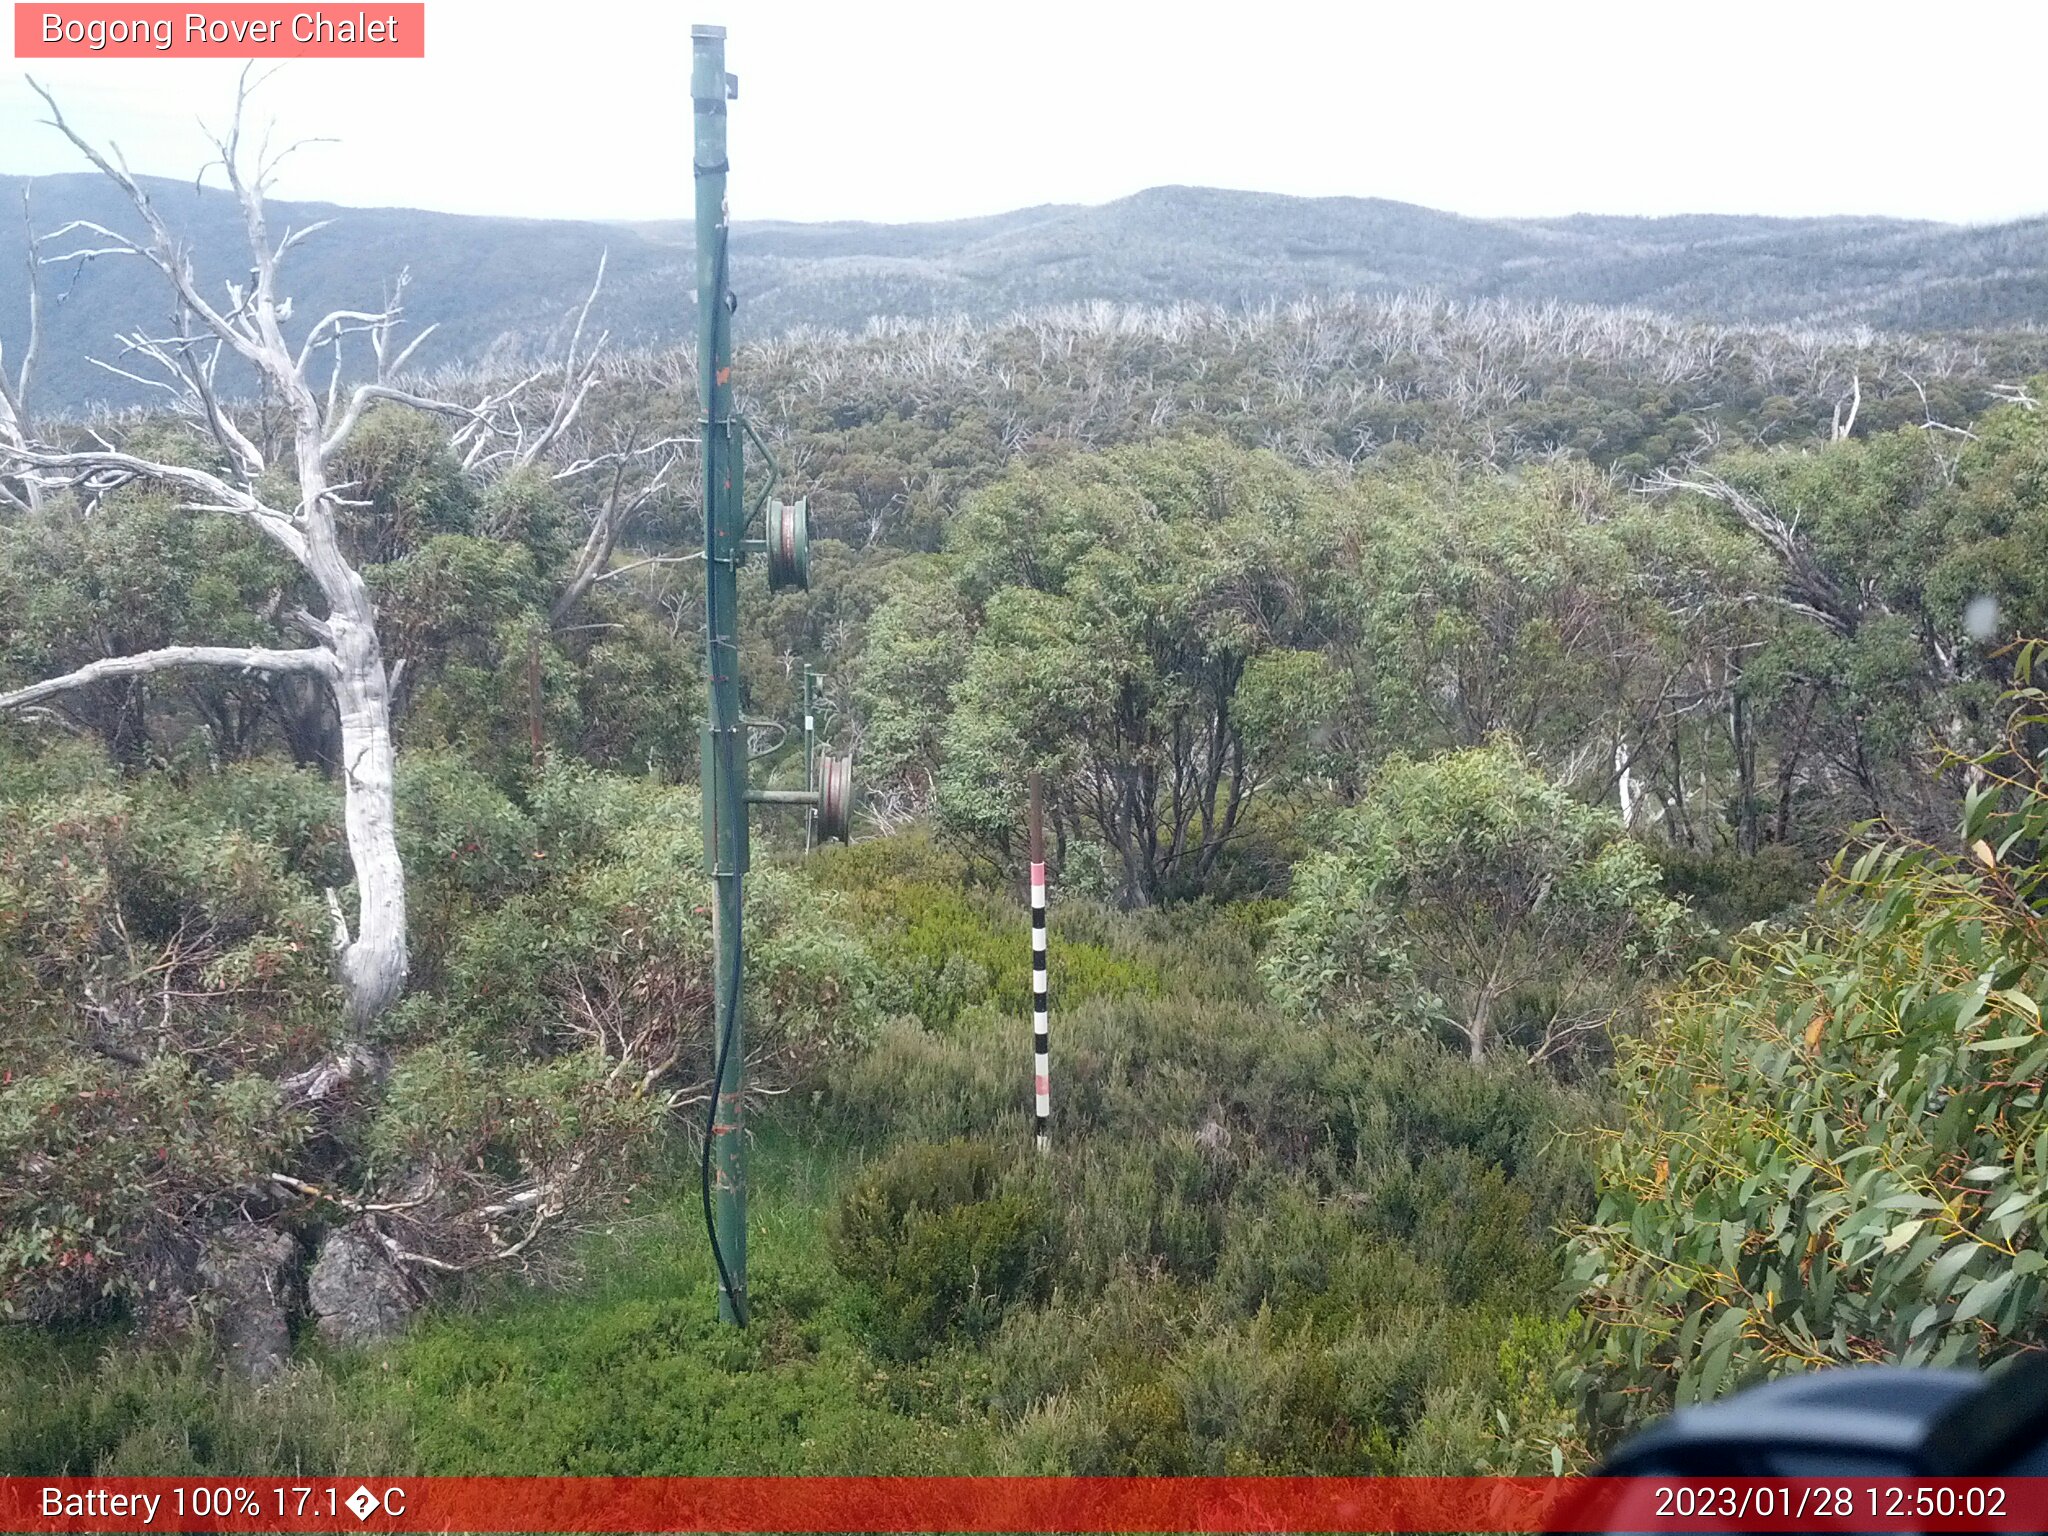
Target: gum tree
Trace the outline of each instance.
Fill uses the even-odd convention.
[[[2042,918],[2048,799],[2041,749],[2048,722],[2036,650],[2022,653],[2006,745],[1975,762],[1983,776],[1965,798],[1957,832],[1937,842],[1898,833],[1838,862],[1812,913],[1798,928],[1745,934],[1729,958],[1699,970],[1617,1062],[1618,1117],[1600,1137],[1598,1214],[1573,1238],[1580,1307],[1599,1326],[1588,1338],[1588,1379],[1603,1421],[1638,1420],[1647,1409],[1708,1398],[1786,1371],[1847,1364],[1980,1365],[2041,1344],[2048,1287],[2048,1110],[2041,1091],[2048,1072],[2048,934]]]
[[[1023,772],[1036,765],[1047,774],[1055,836],[1096,841],[1116,859],[1126,906],[1155,905],[1204,890],[1252,804],[1299,751],[1275,726],[1281,697],[1300,690],[1300,647],[1321,637],[1315,613],[1333,503],[1321,487],[1271,456],[1186,438],[1018,470],[970,501],[951,530],[958,593],[974,635],[958,665],[935,797],[946,828],[978,848],[1001,850],[1012,833]]]
[[[1354,1016],[1374,1029],[1440,1034],[1461,1042],[1475,1064],[1505,1044],[1548,1060],[1598,1034],[1628,995],[1632,977],[1650,968],[1685,929],[1684,911],[1662,895],[1655,866],[1610,813],[1573,800],[1507,743],[1496,743],[1418,763],[1398,756],[1385,764],[1358,805],[1335,816],[1327,828],[1329,848],[1299,867],[1292,908],[1281,920],[1264,968],[1277,994],[1296,1010]]]

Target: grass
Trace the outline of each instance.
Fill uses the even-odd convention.
[[[309,1341],[286,1379],[261,1389],[220,1374],[204,1347],[146,1347],[112,1326],[61,1333],[14,1327],[0,1338],[0,1473],[16,1475],[339,1472],[656,1475],[921,1471],[974,1466],[978,1440],[955,1426],[919,1422],[893,1405],[888,1369],[862,1345],[850,1299],[824,1251],[824,1220],[852,1151],[769,1130],[754,1140],[749,1233],[754,1325],[740,1333],[717,1323],[713,1272],[692,1173],[680,1168],[658,1204],[587,1241],[580,1283],[564,1291],[534,1291],[508,1275],[451,1310],[430,1314],[392,1347],[376,1354],[336,1352]]]
[[[892,1403],[888,1367],[865,1348],[850,1300],[824,1249],[823,1224],[848,1153],[769,1132],[756,1140],[750,1167],[749,1274],[753,1306],[750,1328],[737,1332],[716,1321],[714,1274],[693,1182],[684,1178],[662,1207],[598,1243],[589,1256],[590,1282],[568,1294],[499,1292],[468,1314],[429,1318],[382,1356],[339,1362],[342,1390],[372,1413],[396,1411],[410,1426],[416,1471],[429,1474],[632,1475],[891,1473],[970,1469],[980,1457],[980,1437],[970,1429],[921,1422]]]
[[[280,1380],[262,1388],[221,1372],[204,1340],[145,1348],[115,1337],[54,1353],[17,1337],[0,1344],[0,1474],[21,1476],[332,1475],[359,1469],[405,1470],[412,1454],[410,1427],[394,1406],[353,1395],[311,1360],[298,1363]]]

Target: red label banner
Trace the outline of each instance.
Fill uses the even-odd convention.
[[[102,1479],[0,1477],[0,1530],[11,1532],[790,1532],[981,1533],[1723,1531],[2037,1531],[2048,1529],[2048,1479],[1838,1479],[1176,1478],[194,1478]]]
[[[168,58],[183,57],[292,58],[332,57],[421,58],[425,57],[425,5],[422,0],[361,6],[316,6],[262,3],[222,3],[197,5],[101,3],[25,3],[14,4],[14,51],[17,58]]]

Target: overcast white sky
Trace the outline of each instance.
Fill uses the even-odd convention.
[[[339,137],[292,160],[276,195],[482,213],[598,218],[687,216],[689,23],[727,25],[729,66],[742,80],[732,119],[732,206],[736,218],[919,220],[971,215],[1044,202],[1103,202],[1155,184],[1187,183],[1316,195],[1384,196],[1472,214],[1879,213],[1981,222],[2048,210],[2040,143],[2040,78],[2048,52],[2048,7],[2037,0],[1815,0],[1493,4],[1392,0],[1091,0],[429,0],[426,60],[291,63],[264,93],[283,134]],[[223,113],[235,65],[177,59],[34,62],[80,126],[118,142],[138,170],[188,176],[204,157],[193,119]],[[0,171],[40,174],[79,167],[15,71],[0,79]]]

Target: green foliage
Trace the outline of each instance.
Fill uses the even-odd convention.
[[[194,516],[163,491],[122,491],[106,498],[92,517],[55,501],[37,515],[10,521],[0,556],[0,689],[63,673],[99,658],[181,644],[276,646],[294,644],[272,620],[278,601],[304,601],[305,578],[282,555],[227,516]],[[272,683],[214,668],[99,684],[64,701],[65,708],[124,764],[160,761],[190,738],[204,756],[235,757],[262,749]]]
[[[478,867],[495,900],[471,919],[452,927],[433,1031],[500,1053],[516,1045],[544,1059],[579,1041],[638,1061],[639,1071],[709,1058],[710,886],[703,872],[696,792],[598,774],[572,763],[550,763],[530,786],[530,819],[472,775],[444,774],[451,827],[442,840]],[[771,1075],[799,1075],[821,1052],[863,1038],[876,1019],[878,974],[865,945],[851,932],[832,897],[790,871],[762,867],[748,883],[750,1045]]]
[[[381,1358],[307,1360],[261,1396],[110,1334],[98,1363],[26,1356],[0,1401],[0,1458],[70,1472],[331,1469],[354,1458],[454,1472],[1544,1472],[1582,1461],[1572,1354],[1602,1350],[1598,1386],[1622,1415],[1806,1360],[1987,1357],[2038,1340],[2034,895],[2038,786],[2017,773],[1950,858],[1921,844],[1839,877],[1809,913],[1812,855],[1868,814],[1923,837],[1957,808],[1927,744],[1981,748],[2012,660],[1963,628],[1968,603],[1995,598],[1998,636],[2048,623],[2048,417],[2019,406],[1970,415],[2041,348],[1995,336],[1938,377],[1923,342],[1847,343],[1371,298],[1254,315],[1074,313],[990,328],[901,326],[764,347],[746,363],[817,517],[812,590],[768,600],[753,564],[742,601],[748,712],[789,718],[807,659],[828,659],[827,734],[858,745],[876,823],[937,822],[791,867],[764,829],[749,884],[749,1041],[757,1126],[755,1327],[738,1339],[712,1324],[686,1122],[709,1061],[709,914],[694,791],[701,616],[692,568],[661,559],[696,537],[685,497],[653,501],[571,617],[553,611],[591,512],[550,465],[469,478],[427,415],[379,407],[338,466],[393,678],[414,965],[409,995],[377,1024],[379,1071],[309,1113],[279,1086],[334,1045],[324,890],[348,886],[331,706],[308,681],[208,670],[98,685],[0,730],[0,1303],[16,1320],[193,1323],[193,1253],[219,1225],[253,1215],[310,1243],[344,1208],[283,1193],[274,1172],[388,1204],[441,1256],[494,1271],[525,1226],[474,1215],[519,1188],[563,1206],[522,1261],[595,1277],[553,1297],[487,1278]],[[0,531],[0,687],[174,641],[284,645],[307,583],[243,526],[126,489],[87,509],[63,496]],[[1016,883],[1024,773],[1047,770],[1054,863],[1055,1145],[1030,1152],[1026,919]],[[1575,1090],[1518,1062],[1630,1008],[1692,940],[1675,896],[1726,929],[1775,920],[1680,991],[1661,1030],[1624,1046],[1617,1109],[1587,1062]],[[1636,497],[1624,487],[1692,448],[1707,426],[1722,440],[1788,445],[1706,461],[1738,495]],[[637,362],[600,382],[583,422],[671,433],[673,393]],[[1592,1212],[1584,1123],[1599,1116],[1605,1209],[1579,1239],[1587,1323],[1562,1308],[1556,1234]],[[1871,380],[1855,439],[1826,445],[1825,377]],[[183,428],[139,423],[130,447],[221,467]]]
[[[826,850],[816,862],[818,881],[847,893],[868,930],[868,942],[878,964],[881,1005],[891,1013],[910,1014],[933,1029],[948,1029],[970,1010],[984,1007],[1005,1017],[1029,1016],[1029,911],[1015,896],[970,883],[965,863],[915,835]],[[1150,996],[1162,989],[1159,956],[1078,933],[1064,908],[1061,941],[1049,955],[1049,982],[1066,1008],[1097,996]]]
[[[2048,547],[2048,434],[2037,410],[2011,404],[1984,414],[1974,425],[1976,435],[1955,460],[1955,488],[1946,502],[1941,555],[1926,577],[1927,608],[1947,621],[1963,613],[1973,599],[1989,596],[1999,604],[2000,628],[1995,637],[2048,634],[2048,563],[2041,552]],[[2044,382],[2036,379],[2030,387],[2039,390]]]
[[[1715,930],[1730,931],[1779,917],[1810,899],[1823,872],[1820,862],[1808,859],[1801,851],[1783,844],[1768,844],[1750,856],[1731,851],[1707,852],[1669,845],[1648,849],[1662,873],[1666,891],[1698,912]]]
[[[666,1204],[583,1245],[581,1284],[556,1296],[486,1284],[475,1310],[430,1316],[381,1357],[329,1363],[339,1398],[398,1437],[381,1464],[442,1473],[1309,1472],[1549,1468],[1552,1443],[1576,1466],[1580,1453],[1543,1391],[1564,1360],[1552,1231],[1587,1210],[1575,1143],[1560,1138],[1587,1110],[1540,1077],[1505,1062],[1477,1070],[1419,1043],[1387,1047],[1338,1024],[1283,1024],[1243,974],[1264,911],[1090,912],[1059,910],[1089,942],[1155,969],[1160,995],[1097,994],[1058,1015],[1058,1138],[1050,1158],[1032,1153],[1026,1129],[1028,1034],[1019,1021],[968,1007],[941,1032],[902,1018],[821,1065],[818,1102],[794,1094],[764,1122],[753,1174],[753,1324],[742,1335],[716,1325],[694,1187],[639,1159]],[[375,1162],[414,1167],[436,1142],[502,1180],[555,1121],[563,1086],[513,1076],[487,1035],[474,1045],[401,1051],[385,1101],[365,1134]],[[571,772],[542,780],[528,810],[556,865],[594,867],[643,836],[667,792]],[[859,923],[881,922],[898,891],[959,865],[923,839],[856,846],[830,861],[839,900]],[[180,1432],[164,1399],[143,1398],[134,1445],[159,1444]],[[119,1348],[100,1370],[110,1382],[141,1368]]]
[[[1661,894],[1655,865],[1607,813],[1581,805],[1535,770],[1512,745],[1498,744],[1419,763],[1394,757],[1373,781],[1360,805],[1333,818],[1329,852],[1308,861],[1298,873],[1294,903],[1280,923],[1264,969],[1277,994],[1297,1012],[1327,1008],[1367,1022],[1380,1034],[1412,1025],[1462,1038],[1476,1062],[1500,1036],[1544,1058],[1605,1021],[1618,1004],[1617,980],[1659,964],[1684,936],[1685,913]]]
[[[445,752],[408,752],[400,768],[397,790],[401,858],[425,893],[447,886],[488,902],[527,888],[535,876],[535,861],[546,854],[533,821],[505,793],[456,754]]]
[[[321,869],[331,855],[332,805],[314,779],[273,765],[240,765],[182,788],[165,776],[124,783],[82,754],[60,751],[39,759],[0,787],[0,1188],[0,1315],[65,1319],[121,1304],[175,1315],[186,1299],[180,1272],[208,1224],[233,1211],[298,1146],[306,1127],[280,1111],[273,1075],[322,1045],[335,1016],[324,915],[297,862]]]
[[[1729,453],[1713,464],[1724,490],[1709,513],[1783,548],[1773,585],[1791,605],[1823,622],[1763,625],[1739,690],[1760,734],[1777,742],[1781,774],[1773,838],[1797,840],[1796,818],[1822,835],[1807,840],[1816,851],[1833,846],[1848,823],[1881,816],[1920,837],[1937,835],[1955,814],[1954,797],[1927,745],[1966,754],[1989,746],[1996,733],[1995,696],[2007,677],[1995,651],[2015,636],[2048,631],[2048,569],[2036,537],[2042,516],[2032,469],[2048,441],[2035,411],[2009,407],[1986,414],[1981,434],[1960,444],[1920,424],[1831,444],[1819,452]],[[1790,776],[1817,759],[1841,765],[1835,770]],[[1987,629],[1971,634],[1972,603]]]
[[[897,591],[869,617],[859,668],[858,695],[868,725],[861,770],[877,783],[907,782],[930,784],[943,758],[942,736],[971,630],[962,602],[942,570],[920,565],[900,579]]]
[[[20,1172],[0,1185],[0,1320],[63,1320],[89,1316],[120,1303],[181,1321],[183,1271],[199,1233],[233,1211],[295,1148],[306,1127],[277,1111],[275,1083],[249,1074],[214,1082],[183,1061],[160,1057],[137,1071],[71,1054],[42,1061],[34,1075],[7,1072],[0,1086],[0,1166]]]
[[[524,547],[466,535],[439,534],[394,561],[374,569],[372,578],[379,602],[380,640],[397,655],[435,658],[443,665],[458,661],[480,666],[495,659],[492,642],[503,625],[537,607],[544,593],[531,552]]]
[[[1026,1167],[1005,1167],[1026,1155],[1015,1151],[1005,1158],[987,1143],[905,1144],[855,1178],[841,1201],[831,1231],[832,1258],[847,1278],[866,1288],[872,1300],[876,1339],[892,1354],[916,1356],[955,1334],[971,1339],[986,1335],[1009,1306],[1043,1297],[1051,1284],[1054,1229],[1049,1201]]]
[[[1347,578],[1331,597],[1355,634],[1367,710],[1381,742],[1414,752],[1474,746],[1506,733],[1544,760],[1557,762],[1604,735],[1628,732],[1658,709],[1657,696],[1688,657],[1717,643],[1735,596],[1760,579],[1757,554],[1711,523],[1624,501],[1580,464],[1501,475],[1427,460],[1400,472],[1364,477],[1333,557]]]
[[[591,764],[620,772],[643,773],[674,784],[695,779],[700,749],[698,731],[702,697],[701,660],[692,635],[681,635],[635,610],[626,610],[617,633],[606,632],[581,660],[578,709],[583,726],[575,739],[578,755]]]
[[[497,1475],[809,1475],[977,1470],[974,1429],[920,1417],[892,1402],[890,1367],[867,1353],[818,1237],[815,1192],[801,1187],[806,1170],[776,1157],[753,1206],[752,1324],[743,1332],[721,1325],[709,1305],[710,1265],[693,1204],[675,1216],[653,1215],[592,1251],[596,1280],[571,1297],[504,1296],[487,1314],[434,1319],[376,1364],[362,1363],[344,1381],[349,1396],[373,1410],[403,1412],[419,1470],[445,1475],[487,1470]]]
[[[380,402],[369,409],[329,466],[330,481],[348,486],[351,505],[343,507],[339,521],[359,563],[380,564],[406,556],[437,536],[467,534],[475,524],[475,497],[449,447],[447,429],[430,413]]]
[[[479,494],[474,526],[489,535],[529,549],[536,569],[547,573],[559,569],[573,552],[570,509],[565,505],[559,486],[537,465],[518,466],[487,484]]]
[[[1427,1393],[1413,1434],[1403,1446],[1399,1466],[1405,1475],[1563,1475],[1588,1460],[1587,1443],[1579,1421],[1577,1383],[1571,1360],[1584,1332],[1582,1319],[1518,1316],[1509,1323],[1491,1360],[1473,1358],[1463,1380],[1438,1380]]]
[[[357,1402],[313,1366],[298,1366],[279,1382],[260,1388],[221,1372],[201,1342],[136,1354],[109,1352],[94,1363],[14,1357],[0,1380],[0,1464],[10,1475],[48,1477],[343,1475],[407,1470],[413,1454],[402,1415],[394,1405]]]
[[[2023,746],[2042,726],[2041,693],[2028,689],[1999,780],[1970,793],[1957,852],[1899,839],[1838,863],[1812,920],[1795,932],[1746,940],[1729,961],[1708,966],[1670,1002],[1657,1029],[1625,1050],[1618,1071],[1625,1112],[1602,1145],[1600,1214],[1577,1238],[1577,1272],[1600,1330],[1593,1373],[1611,1415],[1627,1395],[1690,1402],[1793,1367],[1884,1359],[1912,1364],[1986,1361],[2041,1340],[2040,1184],[2048,1133],[2039,1087],[2048,1052],[2040,1027],[2048,973],[2038,912],[2048,824],[2048,786]]]
[[[1246,664],[1234,706],[1238,726],[1253,756],[1284,782],[1296,782],[1342,770],[1331,751],[1339,731],[1340,706],[1346,698],[1345,680],[1324,653],[1309,649],[1276,649],[1255,654]]]
[[[1022,784],[1032,766],[1046,770],[1054,815],[1114,850],[1122,864],[1121,900],[1134,907],[1202,891],[1255,789],[1300,747],[1271,729],[1276,688],[1304,685],[1297,671],[1285,685],[1277,662],[1259,670],[1250,736],[1234,713],[1238,692],[1254,659],[1304,638],[1313,626],[1314,578],[1324,569],[1331,502],[1324,489],[1270,457],[1192,438],[1091,456],[1068,456],[1017,471],[969,502],[951,531],[960,594],[979,620],[953,692],[936,800],[943,824],[982,851],[1013,852]],[[1087,783],[1126,786],[1115,795],[1085,793]]]
[[[1059,1134],[1046,1169],[1061,1213],[1052,1301],[1005,1311],[1000,1328],[974,1348],[960,1341],[925,1358],[942,1401],[952,1382],[1012,1426],[994,1450],[1002,1469],[1035,1472],[1393,1470],[1435,1445],[1427,1470],[1464,1463],[1547,1471],[1553,1446],[1576,1466],[1583,1454],[1561,1386],[1573,1340],[1541,1310],[1558,1279],[1554,1231],[1588,1207],[1587,1174],[1574,1143],[1558,1138],[1587,1111],[1523,1067],[1469,1067],[1420,1042],[1389,1046],[1336,1023],[1284,1024],[1229,989],[1213,999],[1183,985],[1203,973],[1191,968],[1156,999],[1103,996],[1058,1013],[1054,1091]],[[943,1035],[898,1022],[866,1053],[835,1067],[824,1110],[877,1150],[936,1132],[1027,1146],[1021,1028],[971,1013]],[[1180,914],[1124,914],[1116,922],[1186,956],[1223,944],[1237,918],[1226,910],[1199,927]],[[936,1184],[972,1180],[957,1154],[912,1165]],[[1524,1339],[1514,1371],[1499,1365],[1508,1337]],[[1259,1391],[1230,1389],[1235,1369]]]

